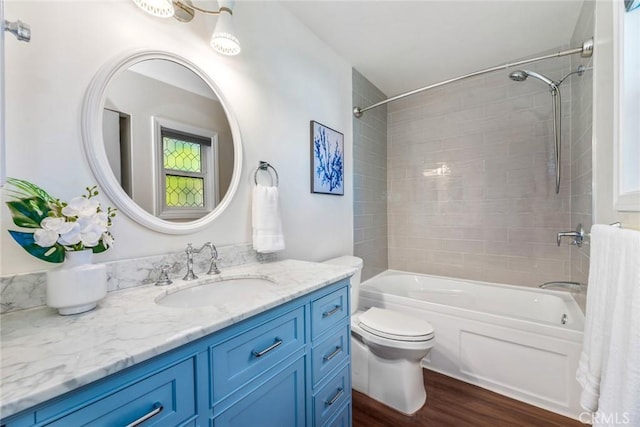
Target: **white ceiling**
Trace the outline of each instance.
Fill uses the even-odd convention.
[[[402,0],[345,0],[341,1],[321,0],[286,1],[282,4],[323,40],[387,95],[390,96],[471,72],[551,51],[567,48],[582,5],[583,0],[511,0],[493,1],[471,0],[410,1]]]

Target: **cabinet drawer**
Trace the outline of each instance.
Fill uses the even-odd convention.
[[[148,420],[144,423],[144,427],[153,426],[178,425],[185,422],[196,415],[195,382],[195,359],[188,359],[120,390],[100,398],[85,406],[80,407],[69,414],[45,425],[62,427],[87,425],[96,426],[126,426],[149,415]],[[64,401],[50,407],[46,407],[36,412],[37,422],[45,421],[52,412],[59,413]]]
[[[306,400],[305,385],[305,357],[300,357],[282,370],[273,374],[264,384],[245,395],[231,406],[223,411],[213,419],[212,426],[217,427],[304,427],[306,418],[305,404]]]
[[[313,387],[315,387],[327,374],[340,365],[349,358],[350,350],[350,329],[347,323],[342,328],[319,343],[312,349],[312,375]]]
[[[280,316],[211,348],[212,396],[215,403],[282,360],[303,346],[305,342],[304,323],[304,308],[300,307],[295,310]]]
[[[337,416],[328,421],[323,427],[351,427],[351,402],[350,402],[340,410]]]
[[[349,286],[345,286],[327,295],[311,302],[311,320],[312,340],[320,335],[325,331],[335,325],[343,319],[348,316],[349,312],[348,298]]]
[[[346,402],[350,401],[351,397],[350,365],[346,365],[335,377],[331,379],[315,394],[313,399],[314,413],[314,425],[321,426],[333,417],[343,406]]]

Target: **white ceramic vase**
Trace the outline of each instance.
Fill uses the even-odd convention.
[[[48,307],[57,308],[60,315],[69,315],[81,313],[91,310],[96,307],[98,301],[105,297],[107,292],[107,283],[106,266],[102,264],[93,264],[93,253],[91,249],[80,251],[69,251],[65,253],[65,260],[62,266],[47,272],[46,298]]]

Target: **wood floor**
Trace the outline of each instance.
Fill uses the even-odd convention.
[[[584,427],[585,425],[577,421],[509,398],[479,387],[463,382],[429,370],[423,370],[427,394],[427,404],[412,416],[405,416],[356,391],[353,391],[353,427],[391,427],[412,426],[445,427],[449,426],[460,427],[525,427],[529,426],[534,427],[560,426],[565,427]]]

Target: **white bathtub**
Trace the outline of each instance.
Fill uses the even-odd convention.
[[[423,319],[434,325],[436,343],[429,356],[422,361],[425,367],[519,400],[577,419],[582,410],[579,405],[579,387],[575,375],[582,344],[584,317],[578,305],[569,293],[410,273],[389,270],[362,283],[360,290],[360,308],[379,307],[400,311]]]

